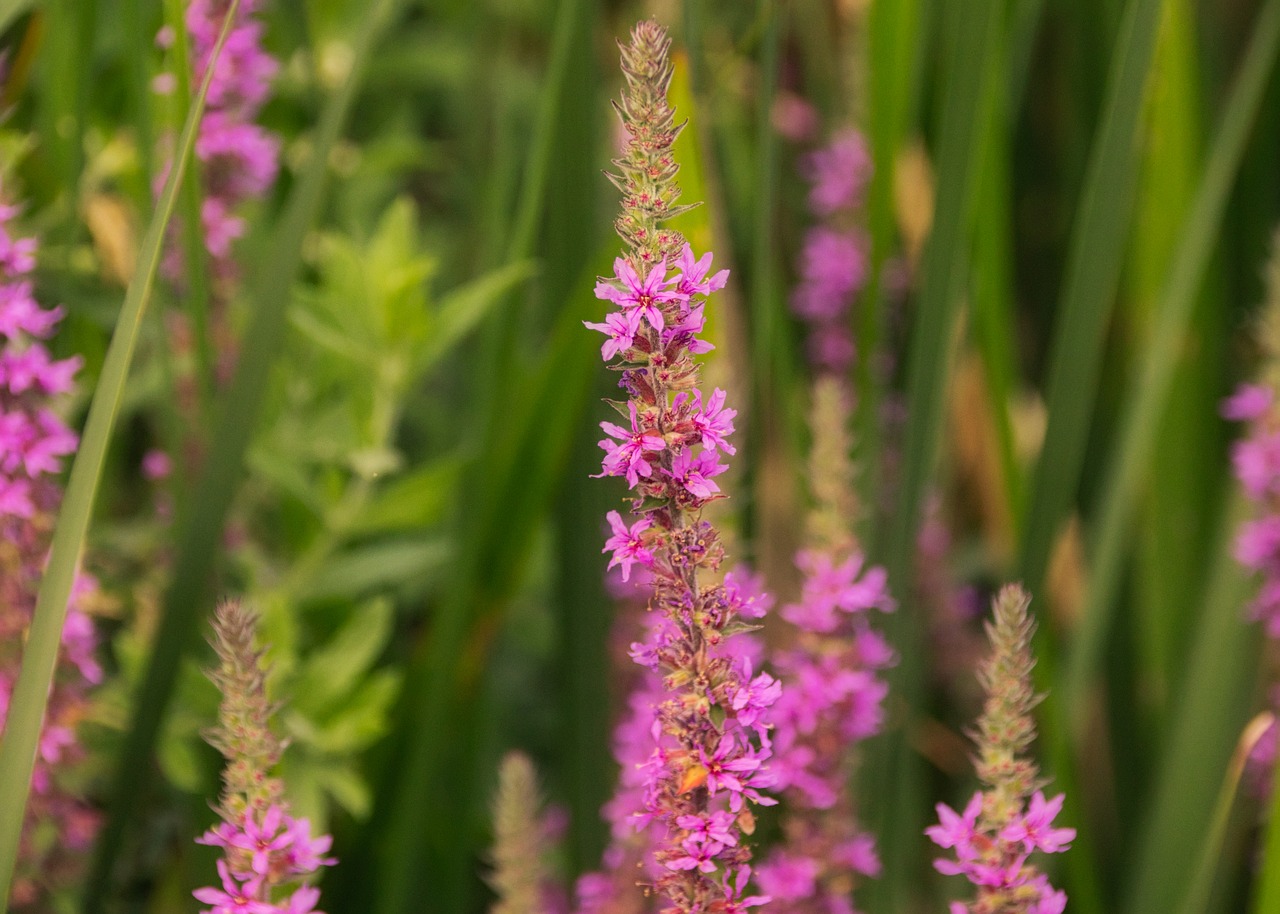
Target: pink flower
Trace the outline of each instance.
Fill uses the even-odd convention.
[[[701,435],[701,442],[705,450],[719,450],[730,455],[736,454],[736,449],[727,442],[727,436],[734,432],[733,420],[737,414],[736,410],[724,408],[726,393],[717,387],[704,406],[700,391],[694,391],[694,410],[693,421],[695,427]]]
[[[622,308],[625,314],[634,320],[644,317],[655,330],[661,331],[664,326],[664,319],[660,305],[665,303],[687,301],[688,295],[678,290],[663,288],[679,281],[677,276],[667,281],[665,261],[652,267],[646,277],[642,279],[624,258],[616,258],[615,263],[616,281],[602,279],[596,284],[595,293],[597,298],[610,301]]]
[[[603,421],[600,428],[618,441],[601,440],[598,445],[607,452],[602,465],[602,473],[597,476],[613,476],[624,475],[632,489],[636,486],[641,476],[648,478],[652,475],[652,466],[645,457],[646,454],[665,449],[665,441],[651,430],[640,428],[636,404],[631,400],[628,404],[632,429],[628,430],[613,423]]]
[[[765,863],[756,868],[757,880],[761,888],[773,898],[788,901],[804,900],[813,896],[817,888],[817,878],[821,870],[819,863],[810,857],[775,851]]]
[[[838,210],[852,207],[856,204],[871,175],[872,161],[865,139],[859,131],[849,128],[835,135],[827,147],[813,152],[804,163],[805,174],[812,182],[809,199],[812,210],[821,215],[828,215]]]
[[[608,338],[602,346],[601,353],[606,362],[620,353],[624,353],[634,345],[634,338],[639,329],[638,315],[614,312],[607,315],[604,323],[583,322],[586,327],[605,333]]]
[[[1230,396],[1221,403],[1221,413],[1224,418],[1234,421],[1253,421],[1265,415],[1272,405],[1274,394],[1270,387],[1258,384],[1243,384]]]
[[[1052,821],[1061,810],[1065,795],[1061,793],[1048,802],[1041,791],[1036,791],[1030,801],[1029,807],[1023,816],[1006,826],[1000,833],[1001,839],[1013,843],[1021,842],[1029,853],[1037,848],[1048,853],[1055,853],[1068,849],[1077,832],[1071,828],[1052,828]]]
[[[726,471],[728,467],[719,463],[718,455],[713,451],[702,451],[695,457],[687,450],[681,450],[674,459],[669,474],[689,494],[700,499],[709,499],[720,492],[718,485],[712,481],[712,478]]]
[[[313,839],[310,833],[310,823],[308,818],[293,819],[286,816],[286,827],[291,839],[284,857],[288,871],[296,875],[304,875],[314,872],[323,866],[333,866],[337,861],[334,857],[321,856],[328,852],[332,844],[332,837],[326,834]]]
[[[730,270],[724,269],[707,278],[713,256],[711,252],[707,252],[699,259],[695,260],[692,247],[686,243],[677,264],[681,272],[678,276],[678,287],[680,292],[687,297],[697,294],[708,295],[723,288],[727,282]]]
[[[731,704],[739,722],[742,726],[755,729],[763,736],[772,724],[767,721],[766,713],[777,701],[782,693],[782,684],[764,671],[751,679],[752,666],[749,660],[744,660],[741,678],[747,685],[741,685],[734,691]]]
[[[222,888],[205,887],[194,890],[192,894],[197,900],[212,906],[211,912],[203,912],[203,914],[275,914],[276,909],[271,904],[258,900],[262,880],[257,877],[249,880],[242,885],[230,873],[225,860],[218,860],[217,869],[223,883]]]
[[[284,817],[282,809],[277,805],[272,805],[265,814],[261,826],[256,822],[253,816],[247,816],[240,832],[233,832],[229,837],[230,846],[249,852],[250,857],[251,872],[264,877],[270,869],[273,859],[292,844],[294,836],[290,829],[281,829]]]
[[[973,856],[973,843],[977,836],[976,824],[982,809],[982,794],[976,792],[965,808],[962,814],[958,814],[944,803],[938,803],[935,808],[939,817],[939,824],[926,828],[925,833],[935,844],[944,849],[955,848],[962,859]]]
[[[652,526],[652,518],[644,516],[629,528],[625,525],[617,511],[611,511],[606,515],[614,534],[606,542],[602,552],[614,550],[608,569],[621,564],[623,581],[627,581],[633,564],[638,563],[650,567],[654,560],[652,550],[646,547],[642,534]]]

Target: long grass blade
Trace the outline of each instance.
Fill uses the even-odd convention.
[[[1071,243],[1066,280],[1053,337],[1046,397],[1049,419],[1040,458],[1034,472],[1020,566],[1023,583],[1033,594],[1040,591],[1053,540],[1075,494],[1082,466],[1090,412],[1095,401],[1104,335],[1111,313],[1133,206],[1133,190],[1138,163],[1135,144],[1160,20],[1162,0],[1130,0],[1116,46],[1103,116],[1096,136]]]
[[[1156,327],[1144,354],[1138,382],[1130,390],[1119,426],[1122,434],[1107,471],[1101,504],[1102,512],[1088,596],[1068,668],[1064,697],[1067,708],[1084,708],[1083,696],[1096,669],[1105,635],[1115,607],[1132,519],[1142,479],[1153,453],[1160,418],[1166,404],[1180,348],[1185,344],[1192,309],[1219,234],[1225,208],[1280,47],[1280,0],[1270,0],[1258,15],[1249,47],[1226,105],[1192,210],[1187,219],[1161,295]],[[1077,715],[1071,731],[1078,735],[1084,722]]]
[[[36,5],[36,0],[0,0],[0,34],[15,20]]]
[[[162,253],[166,229],[174,209],[177,192],[189,164],[210,81],[206,77],[193,104],[181,134],[173,166],[147,233],[111,340],[55,528],[48,565],[40,587],[21,669],[13,691],[3,740],[0,744],[0,899],[7,899],[13,875],[33,769],[70,595],[129,370]],[[219,54],[240,1],[232,0],[214,54]]]
[[[1274,765],[1265,841],[1260,875],[1254,898],[1253,910],[1255,914],[1268,914],[1280,909],[1280,789],[1280,765]]]
[[[291,194],[282,222],[255,276],[252,292],[254,311],[234,377],[215,424],[208,463],[177,531],[177,558],[172,582],[164,597],[164,611],[122,752],[106,822],[100,834],[84,898],[86,914],[102,911],[109,894],[111,872],[121,847],[131,810],[135,809],[150,767],[149,761],[185,651],[192,645],[199,620],[209,605],[209,584],[224,525],[267,385],[268,374],[283,341],[291,286],[301,261],[303,241],[319,210],[328,176],[328,153],[341,135],[375,46],[402,6],[402,0],[378,0],[369,10],[353,43],[353,65],[344,83],[325,105],[310,161]]]
[[[1241,609],[1248,594],[1249,580],[1232,558],[1227,545],[1245,511],[1238,497],[1234,509],[1225,513],[1215,561],[1182,684],[1171,709],[1172,730],[1166,738],[1150,804],[1136,852],[1123,910],[1132,914],[1153,914],[1170,911],[1185,897],[1187,882],[1195,868],[1197,851],[1213,817],[1215,776],[1206,778],[1206,772],[1224,772],[1248,714],[1247,704],[1257,656],[1257,636],[1242,619]]]
[[[926,491],[937,453],[949,363],[949,348],[960,301],[969,275],[972,214],[981,167],[990,85],[1000,72],[994,62],[1000,47],[1003,5],[999,0],[970,0],[947,12],[946,24],[957,30],[944,76],[946,81],[938,162],[939,190],[932,232],[924,255],[922,292],[913,327],[909,354],[908,411],[900,493],[889,541],[888,565],[893,591],[906,597],[915,554],[915,542]],[[892,761],[881,767],[880,777],[890,779],[880,794],[891,798],[879,811],[887,877],[882,881],[891,898],[880,899],[877,910],[901,910],[907,908],[907,897],[917,880],[910,863],[923,825],[919,799],[920,765],[901,733],[887,750]],[[922,639],[910,605],[905,604],[886,627],[903,660],[891,676],[891,688],[908,707],[918,707],[922,669]]]

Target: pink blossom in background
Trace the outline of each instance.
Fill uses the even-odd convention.
[[[20,234],[15,224],[20,208],[0,204],[0,538],[10,547],[0,551],[0,734],[6,721],[26,630],[30,624],[62,494],[61,477],[66,459],[77,449],[77,437],[57,412],[62,398],[72,391],[80,358],[54,359],[43,342],[55,332],[64,310],[44,307],[35,298],[36,240]],[[76,726],[85,713],[90,687],[102,681],[102,669],[96,658],[97,637],[88,612],[98,593],[92,577],[80,573],[74,582],[62,635],[62,645],[37,754],[12,897],[15,910],[46,909],[49,889],[71,885],[97,828],[97,813],[65,788],[63,776],[74,769],[86,755],[76,737]]]
[[[221,53],[215,64],[203,118],[196,138],[195,151],[204,198],[201,212],[202,232],[215,278],[223,288],[238,276],[232,245],[245,233],[246,225],[238,211],[242,204],[266,193],[272,187],[279,169],[280,138],[256,123],[279,65],[262,47],[263,26],[254,16],[260,4],[257,0],[242,0]],[[186,21],[193,64],[192,86],[198,86],[208,69],[228,6],[227,0],[193,0],[187,8]],[[183,267],[176,235],[165,263],[170,278],[180,279]],[[156,38],[163,48],[173,43],[167,26]],[[168,171],[166,167],[157,178],[161,184]],[[158,88],[172,90],[172,80]]]
[[[809,206],[821,221],[806,231],[798,265],[798,282],[790,297],[792,311],[809,326],[809,356],[817,369],[839,374],[847,372],[858,355],[849,326],[854,302],[867,280],[869,243],[861,227],[864,190],[871,176],[871,159],[861,134],[852,127],[837,132],[827,143],[802,158],[799,169],[810,185]]]

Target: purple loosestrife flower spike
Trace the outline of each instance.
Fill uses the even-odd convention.
[[[1237,533],[1234,551],[1237,562],[1259,575],[1259,588],[1248,609],[1250,618],[1261,622],[1266,637],[1273,643],[1280,639],[1280,407],[1275,394],[1280,385],[1280,229],[1275,232],[1267,273],[1267,292],[1258,339],[1266,359],[1258,383],[1244,384],[1220,406],[1226,419],[1248,423],[1245,436],[1233,444],[1231,453],[1234,470],[1250,506],[1250,516]],[[1264,799],[1270,796],[1278,743],[1275,713],[1280,712],[1280,685],[1270,690],[1271,719],[1251,748],[1248,761],[1249,780],[1256,795]]]
[[[237,272],[231,245],[245,233],[245,222],[236,212],[242,203],[265,193],[273,184],[279,168],[280,138],[254,123],[268,97],[278,63],[262,49],[262,24],[254,18],[260,0],[241,0],[234,23],[216,64],[207,100],[207,109],[196,138],[195,155],[201,166],[201,185],[205,195],[201,211],[201,228],[206,250],[211,258],[214,275],[224,286],[235,279]],[[201,80],[208,68],[228,6],[227,0],[192,0],[186,12],[195,81]],[[171,276],[181,274],[180,252],[174,248],[166,265]]]
[[[796,629],[793,643],[773,656],[785,690],[773,709],[775,773],[785,803],[782,827],[785,838],[758,869],[759,886],[773,897],[773,907],[782,914],[850,910],[850,894],[861,878],[878,876],[880,865],[872,836],[860,830],[849,785],[857,768],[859,743],[880,731],[887,688],[878,671],[894,662],[894,655],[870,621],[870,610],[890,611],[896,605],[887,593],[884,569],[866,567],[852,528],[856,517],[850,435],[851,398],[842,379],[826,372],[814,383],[810,423],[813,441],[809,474],[814,504],[807,521],[807,547],[795,559],[804,576],[800,600],[784,607],[782,614]]]
[[[43,307],[36,299],[32,277],[37,249],[36,239],[21,236],[14,225],[20,208],[4,202],[0,187],[0,738],[4,732],[13,687],[21,664],[24,639],[30,625],[62,495],[60,477],[64,458],[76,449],[77,437],[57,415],[58,400],[71,391],[81,359],[53,360],[42,341],[55,333],[63,309]],[[10,900],[15,910],[50,909],[49,893],[77,881],[85,848],[93,839],[98,819],[91,807],[67,789],[67,780],[86,756],[74,732],[87,709],[90,687],[102,680],[102,670],[95,657],[96,637],[88,612],[98,597],[94,580],[80,573],[74,583],[62,636],[62,643],[32,776],[32,791],[26,809]]]
[[[223,771],[223,792],[217,808],[222,821],[195,841],[224,849],[224,858],[217,862],[222,887],[204,887],[192,892],[196,899],[208,905],[210,914],[305,914],[314,910],[320,894],[312,887],[297,882],[336,861],[325,856],[333,842],[329,836],[311,837],[309,821],[291,817],[283,799],[284,785],[270,772],[280,759],[285,745],[273,733],[269,722],[273,709],[266,696],[264,654],[256,645],[257,617],[237,602],[225,602],[216,609],[211,642],[220,663],[208,674],[222,694],[218,724],[205,734],[206,740],[223,754],[227,762]]]
[[[946,875],[963,875],[978,889],[972,903],[952,903],[951,914],[1001,914],[1020,911],[1029,914],[1061,914],[1067,896],[1053,888],[1030,860],[1032,852],[1058,853],[1068,849],[1076,830],[1052,825],[1065,800],[1061,794],[1047,800],[1039,788],[1038,769],[1026,753],[1035,736],[1032,711],[1041,698],[1031,687],[1031,673],[1034,662],[1030,647],[1035,625],[1028,612],[1030,597],[1017,585],[1007,585],[996,597],[993,608],[994,619],[986,625],[992,652],[979,669],[979,679],[987,695],[975,736],[978,751],[977,774],[986,789],[974,794],[961,814],[938,803],[939,822],[924,832],[936,844],[954,855],[935,860],[935,869]]]
[[[752,854],[744,838],[755,829],[750,806],[775,802],[762,793],[771,785],[768,710],[780,691],[770,677],[752,677],[752,664],[733,637],[752,628],[745,620],[765,603],[749,604],[742,590],[711,581],[724,556],[717,530],[702,517],[702,507],[722,495],[714,478],[726,470],[720,455],[731,454],[734,411],[726,407],[723,390],[703,399],[694,355],[707,349],[696,337],[703,324],[704,298],[725,285],[727,271],[712,272],[712,255],[697,256],[682,236],[663,223],[681,211],[672,146],[680,129],[665,98],[672,73],[667,33],[654,22],[641,22],[621,52],[627,88],[617,106],[629,141],[610,178],[624,195],[616,228],[627,245],[612,277],[600,279],[595,295],[618,309],[601,324],[587,325],[608,335],[602,355],[623,359],[622,382],[630,428],[605,421],[603,475],[625,477],[633,495],[632,510],[641,517],[629,526],[616,511],[608,514],[613,535],[605,546],[628,577],[635,563],[645,567],[654,589],[649,605],[656,615],[645,644],[633,646],[632,656],[655,675],[635,718],[639,726],[631,736],[640,775],[634,789],[619,795],[634,804],[629,817],[648,834],[650,869],[640,874],[666,901],[669,914],[740,911],[769,899],[746,894]],[[607,884],[590,880],[578,886],[583,910],[604,909]]]

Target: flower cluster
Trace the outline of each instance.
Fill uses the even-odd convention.
[[[615,224],[628,249],[615,263],[615,276],[600,281],[595,294],[618,308],[601,323],[588,325],[607,334],[603,357],[621,359],[620,386],[629,398],[615,405],[625,424],[606,422],[602,476],[624,476],[633,493],[634,524],[610,514],[614,534],[606,548],[628,576],[634,564],[647,569],[654,586],[649,609],[656,611],[649,638],[633,650],[633,658],[661,679],[662,691],[655,698],[649,757],[644,761],[636,823],[650,832],[657,874],[652,883],[672,912],[719,911],[731,914],[768,901],[766,897],[745,895],[751,854],[743,839],[755,828],[750,806],[774,802],[760,792],[773,782],[767,766],[771,753],[766,709],[778,698],[779,686],[768,674],[754,675],[750,662],[734,652],[731,637],[750,629],[749,618],[762,607],[724,583],[707,583],[724,559],[718,532],[702,515],[702,508],[721,494],[715,478],[724,472],[735,415],[719,389],[706,398],[698,388],[698,367],[692,356],[711,348],[700,340],[706,296],[725,286],[727,271],[711,272],[711,254],[698,258],[680,234],[661,225],[682,210],[671,148],[679,131],[666,98],[672,72],[667,35],[656,23],[642,22],[621,54],[627,89],[617,107],[629,138],[611,181],[623,192],[623,212]]]
[[[1249,606],[1249,617],[1261,622],[1270,642],[1280,642],[1280,409],[1274,393],[1280,386],[1280,233],[1276,234],[1267,273],[1267,297],[1259,340],[1265,356],[1265,367],[1260,383],[1244,383],[1222,404],[1221,413],[1229,420],[1247,423],[1247,436],[1233,444],[1231,455],[1235,474],[1251,507],[1252,518],[1243,524],[1235,539],[1235,559],[1261,577],[1260,588]],[[1257,796],[1269,796],[1277,754],[1277,734],[1274,716],[1252,747],[1249,756],[1249,775]],[[1270,695],[1272,711],[1280,709],[1280,687],[1272,687]]]
[[[938,858],[934,865],[940,873],[965,876],[978,890],[974,902],[953,902],[951,914],[1002,914],[1015,911],[1030,914],[1062,914],[1066,903],[1066,893],[1053,888],[1029,859],[1033,851],[1064,852],[1077,833],[1072,828],[1054,828],[1053,821],[1063,805],[1063,794],[1048,800],[1037,787],[1037,767],[1024,755],[1036,733],[1031,712],[1039,700],[1029,681],[1034,662],[1029,645],[1034,625],[1027,611],[1030,599],[1016,584],[1004,587],[994,602],[994,622],[987,625],[993,651],[980,670],[980,680],[987,694],[976,737],[979,754],[977,769],[979,778],[989,789],[976,793],[961,814],[938,803],[939,823],[925,830],[937,846],[953,851],[954,857]]]
[[[274,182],[279,166],[280,140],[255,122],[270,92],[271,81],[279,65],[261,46],[262,24],[252,17],[258,5],[257,0],[242,0],[221,54],[214,64],[206,108],[196,140],[195,153],[201,165],[200,179],[204,197],[201,211],[202,235],[217,278],[225,283],[236,276],[231,246],[245,232],[245,221],[235,213],[241,203],[265,193]],[[186,25],[190,36],[194,76],[197,83],[205,77],[229,6],[228,0],[193,0],[187,8]],[[170,268],[180,267],[179,260],[170,260]]]
[[[223,848],[224,855],[217,865],[221,886],[199,888],[192,894],[209,907],[205,914],[310,914],[319,900],[319,889],[296,882],[337,861],[325,856],[333,840],[328,836],[312,838],[308,819],[291,817],[283,800],[283,784],[268,772],[278,762],[284,746],[272,732],[268,721],[272,708],[266,697],[262,652],[254,647],[257,617],[236,602],[220,605],[215,616],[213,645],[221,663],[210,675],[222,693],[218,725],[206,737],[224,756],[223,791],[218,808],[222,821],[196,839],[197,843]]]
[[[1274,392],[1268,385],[1245,384],[1223,404],[1222,411],[1226,418],[1249,423],[1249,435],[1232,446],[1232,459],[1235,473],[1247,497],[1254,504],[1256,516],[1241,528],[1235,543],[1235,555],[1239,563],[1262,574],[1262,584],[1250,607],[1251,617],[1262,622],[1268,636],[1273,639],[1280,638],[1280,414],[1274,408]]]
[[[785,839],[757,870],[759,883],[783,912],[821,911],[829,914],[853,912],[850,898],[858,876],[878,876],[880,865],[872,836],[860,831],[849,784],[856,768],[859,743],[881,730],[887,686],[877,672],[894,662],[894,654],[869,619],[871,608],[889,612],[896,605],[887,592],[887,575],[882,568],[866,566],[852,532],[854,504],[848,428],[851,399],[840,380],[828,374],[814,382],[811,422],[813,438],[809,472],[815,505],[808,519],[807,548],[796,557],[804,578],[800,600],[783,606],[782,615],[796,629],[793,644],[773,656],[785,690],[772,711],[776,728],[774,769],[785,806],[782,826]]]
[[[810,356],[817,365],[835,372],[847,371],[856,354],[849,324],[849,311],[853,300],[866,281],[868,242],[858,225],[863,192],[871,174],[871,157],[860,131],[848,127],[834,135],[827,146],[814,151],[802,160],[802,171],[810,183],[809,203],[812,211],[823,221],[806,232],[800,259],[800,281],[790,298],[793,311],[810,325]]]
[[[21,661],[22,644],[31,621],[62,493],[59,480],[64,458],[76,449],[77,438],[55,411],[56,399],[71,392],[80,359],[54,360],[42,341],[51,336],[62,318],[61,308],[43,309],[34,296],[35,239],[21,237],[13,226],[18,207],[0,202],[0,735],[3,729]],[[74,585],[62,636],[62,649],[37,754],[13,893],[15,907],[40,904],[49,889],[70,882],[96,829],[97,818],[87,805],[61,788],[59,776],[84,756],[74,730],[85,712],[90,686],[101,681],[103,673],[95,658],[96,636],[86,610],[97,595],[91,578],[80,574]]]

